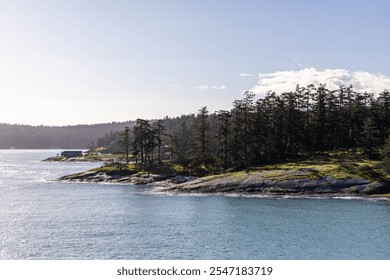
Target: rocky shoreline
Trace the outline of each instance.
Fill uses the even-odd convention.
[[[249,175],[243,179],[238,179],[229,177],[212,180],[206,180],[200,179],[165,188],[163,191],[181,193],[226,193],[256,194],[280,196],[287,195],[320,195],[325,196],[344,195],[353,196],[380,195],[390,193],[390,185],[386,182],[370,182],[366,180],[358,178],[343,180],[336,179],[329,176],[319,179],[311,179],[307,178],[287,180],[277,181],[279,180],[269,180],[264,178],[259,175]]]
[[[94,157],[88,156],[72,157],[57,156],[53,157],[50,157],[41,161],[46,162],[99,162],[112,161],[112,158],[108,156],[106,157]]]
[[[177,194],[184,193],[209,194],[234,194],[280,196],[290,195],[299,196],[353,196],[384,195],[390,193],[390,182],[373,182],[360,178],[338,179],[328,176],[323,176],[319,178],[311,178],[311,174],[312,170],[297,170],[293,172],[289,171],[279,172],[277,179],[269,175],[274,171],[261,171],[248,173],[230,174],[223,174],[198,178],[193,176],[169,175],[162,175],[146,173],[126,174],[117,172],[109,173],[98,171],[89,171],[61,177],[58,181],[75,182],[92,182],[111,183],[132,184],[137,185],[144,184],[160,186],[157,191]]]
[[[92,170],[83,172],[64,176],[56,180],[66,182],[86,182],[109,183],[117,183],[138,185],[153,184],[165,186],[172,186],[187,182],[196,179],[192,176],[172,175],[165,175],[146,173],[141,173],[131,174],[124,172],[109,172],[95,171]]]

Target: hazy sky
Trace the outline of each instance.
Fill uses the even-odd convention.
[[[233,101],[241,97],[244,90],[252,90],[259,94],[268,89],[279,89],[278,85],[301,83],[316,81],[358,83],[357,87],[363,89],[390,88],[390,39],[389,35],[390,21],[390,0],[352,1],[275,0],[263,1],[191,0],[141,0],[137,1],[29,0],[0,0],[0,123],[61,125],[132,120],[138,118],[158,118],[193,113],[203,106],[207,106],[209,110],[230,109]]]

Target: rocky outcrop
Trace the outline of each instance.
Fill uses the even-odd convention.
[[[102,157],[88,157],[84,156],[76,157],[71,157],[58,156],[54,157],[50,157],[46,159],[45,159],[41,161],[48,162],[100,162],[113,160],[109,157],[106,158]]]
[[[239,177],[235,176],[229,176],[217,178],[211,178],[206,177],[165,188],[163,191],[179,193],[220,193],[255,194],[272,195],[276,196],[281,195],[321,195],[325,196],[342,195],[360,195],[383,194],[390,193],[390,186],[389,182],[371,182],[362,178],[340,179],[336,179],[330,176],[326,176],[319,178],[315,178],[281,179],[284,177],[279,177],[279,179],[268,179],[265,172],[256,172],[258,173],[246,174]]]
[[[160,175],[148,173],[138,173],[134,174],[123,172],[114,172],[110,173],[98,171],[86,171],[80,173],[64,176],[58,179],[59,181],[78,182],[93,182],[112,183],[135,184],[133,185],[146,184],[153,184],[165,186],[173,186],[171,185],[187,182],[196,178],[191,176],[169,175]]]
[[[60,181],[81,182],[98,182],[132,184],[136,185],[143,184],[158,185],[163,186],[158,191],[174,193],[201,193],[224,194],[257,194],[273,196],[292,195],[309,195],[332,196],[338,195],[359,196],[390,193],[390,182],[371,182],[361,178],[337,179],[330,176],[326,176],[315,178],[309,177],[312,175],[310,170],[301,170],[293,171],[278,171],[278,177],[271,176],[269,171],[251,173],[233,174],[224,174],[199,178],[190,176],[166,175],[159,175],[147,173],[128,174],[116,172],[110,173],[95,171],[88,171],[59,178]]]

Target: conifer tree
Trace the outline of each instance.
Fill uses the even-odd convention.
[[[157,120],[154,124],[152,129],[155,131],[155,135],[158,152],[158,156],[157,160],[160,165],[161,163],[161,155],[162,141],[162,137],[165,130],[164,125],[164,121],[162,120]]]
[[[122,133],[122,137],[123,137],[121,142],[123,150],[123,152],[125,156],[126,164],[129,164],[129,151],[130,141],[129,134],[130,130],[128,126],[127,125]]]
[[[382,162],[382,169],[388,173],[389,175],[390,173],[390,132],[389,134],[385,142],[385,143],[380,152],[381,152]]]
[[[223,163],[222,166],[225,170],[228,166],[228,162],[229,144],[229,136],[230,132],[229,127],[229,120],[231,116],[230,111],[220,110],[218,113],[218,141],[220,145],[219,148],[221,152],[222,160]]]
[[[193,150],[196,158],[200,164],[204,164],[207,167],[209,160],[209,128],[210,128],[208,120],[209,118],[207,107],[203,107],[199,110],[195,120],[194,125]]]
[[[233,131],[232,143],[233,159],[238,167],[246,167],[250,164],[251,160],[251,146],[252,142],[251,133],[253,132],[254,108],[255,110],[254,101],[254,94],[248,91],[244,93],[244,100],[235,100],[233,104],[232,114],[233,122],[232,120],[233,126],[232,133]]]
[[[376,128],[373,118],[369,117],[364,121],[363,128],[359,141],[360,145],[364,148],[364,150],[370,158],[372,158],[375,150],[377,147],[379,143],[379,132]]]
[[[148,157],[150,154],[151,149],[153,146],[150,141],[152,140],[151,134],[151,130],[149,122],[146,120],[141,119],[137,119],[136,124],[133,128],[133,133],[134,137],[133,144],[133,155],[134,155],[136,159],[136,163],[138,163],[138,159],[139,159],[141,164],[146,164]]]
[[[171,139],[172,144],[171,142],[172,149],[171,151],[172,155],[171,155],[173,160],[178,163],[183,165],[186,168],[190,162],[192,158],[191,155],[191,150],[190,148],[192,135],[191,131],[187,126],[185,122],[182,122],[177,130],[174,134]]]

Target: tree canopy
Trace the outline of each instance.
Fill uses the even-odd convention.
[[[384,144],[390,127],[390,93],[386,90],[377,95],[355,91],[352,86],[331,90],[324,85],[303,87],[297,86],[294,91],[278,94],[271,91],[256,100],[253,93],[245,91],[243,99],[234,101],[231,111],[222,110],[210,113],[206,107],[202,107],[196,115],[187,115],[176,118],[167,118],[163,120],[137,120],[132,132],[133,156],[136,161],[149,165],[169,159],[188,167],[203,167],[217,170],[232,169],[244,169],[256,165],[280,162],[302,154],[320,151],[339,149],[361,148],[371,157],[378,156],[379,147]]]

